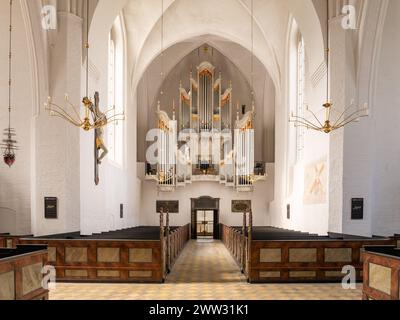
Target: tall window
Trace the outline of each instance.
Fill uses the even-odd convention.
[[[288,75],[289,79],[288,84],[288,110],[290,115],[302,117],[304,116],[305,88],[305,46],[304,41],[297,24],[295,20],[293,20],[291,29],[288,56]],[[305,131],[303,127],[297,127],[292,124],[290,124],[288,128],[287,143],[287,194],[290,198],[293,192],[294,174],[294,169],[297,163],[303,159],[304,139],[304,135]]]
[[[109,52],[108,75],[108,103],[113,109],[111,113],[113,115],[117,115],[124,112],[124,60],[122,28],[120,18],[118,17],[115,22],[109,36]],[[111,162],[121,166],[123,165],[124,149],[124,121],[114,121],[108,125],[107,129],[108,137],[108,146],[109,152],[108,157]]]
[[[305,89],[305,48],[303,36],[299,36],[297,51],[297,103],[296,112],[299,117],[304,117]],[[296,127],[296,155],[297,161],[301,161],[303,159],[304,139],[304,127]]]

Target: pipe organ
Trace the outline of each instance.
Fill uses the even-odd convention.
[[[157,112],[159,132],[157,142],[158,157],[157,162],[157,181],[160,190],[167,191],[173,191],[175,186],[176,166],[177,160],[176,162],[177,138],[177,132],[175,114],[173,115],[173,119],[170,119],[167,113],[160,110],[160,105],[158,105]]]
[[[227,88],[223,88],[222,73],[217,74],[215,67],[210,62],[206,61],[198,65],[196,74],[190,73],[189,87],[185,88],[181,82],[179,88],[179,105],[177,121],[174,108],[172,120],[167,113],[158,107],[157,116],[160,135],[158,139],[158,151],[157,180],[160,191],[171,191],[175,188],[199,181],[216,181],[229,187],[233,187],[240,191],[252,191],[255,180],[254,175],[254,103],[252,111],[247,112],[241,120],[237,111],[236,122],[232,117],[232,93],[232,82]]]

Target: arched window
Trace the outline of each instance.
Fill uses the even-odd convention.
[[[116,115],[124,113],[124,106],[125,102],[124,95],[124,45],[122,31],[121,19],[118,17],[114,23],[109,36],[109,52],[108,75],[108,103],[113,109],[110,115]],[[108,140],[108,146],[109,152],[108,157],[111,162],[121,166],[123,165],[124,151],[124,121],[114,121],[109,124],[107,128]]]
[[[288,54],[288,110],[290,115],[302,117],[304,116],[305,89],[305,46],[304,41],[297,24],[295,20],[292,20],[292,23],[289,42]],[[303,159],[304,139],[304,128],[290,124],[288,128],[287,145],[287,195],[291,197],[293,190],[294,169],[296,164]]]

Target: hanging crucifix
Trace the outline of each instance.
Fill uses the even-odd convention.
[[[94,135],[94,169],[95,167],[94,174],[95,178],[94,179],[96,185],[100,184],[99,183],[99,167],[102,161],[106,156],[108,154],[108,150],[105,144],[104,139],[104,128],[107,124],[107,115],[100,111],[99,102],[99,93],[95,92],[94,100],[94,104],[90,109],[92,115],[93,123],[95,124]]]

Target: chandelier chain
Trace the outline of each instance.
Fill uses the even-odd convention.
[[[251,43],[252,41],[251,48],[251,87],[252,103],[254,103],[254,0],[251,0]]]
[[[89,93],[89,46],[90,48],[89,41],[89,16],[90,12],[89,10],[90,4],[89,0],[87,0],[86,3],[86,42],[85,46],[86,50],[86,97],[88,97]]]
[[[161,60],[161,75],[160,73],[161,79],[161,90],[160,95],[161,93],[161,99],[164,94],[164,0],[161,0],[161,52],[160,56]]]
[[[12,108],[11,104],[12,86],[12,28],[13,30],[12,25],[13,21],[12,18],[12,14],[13,0],[10,0],[9,17],[10,21],[9,30],[9,71],[8,92],[8,109],[9,133],[11,130],[11,110]]]
[[[326,86],[327,94],[327,102],[331,101],[330,100],[330,89],[329,85],[330,81],[330,30],[329,26],[330,20],[330,15],[329,0],[327,0],[327,23],[326,27],[327,39],[326,47],[327,73],[327,82]]]

